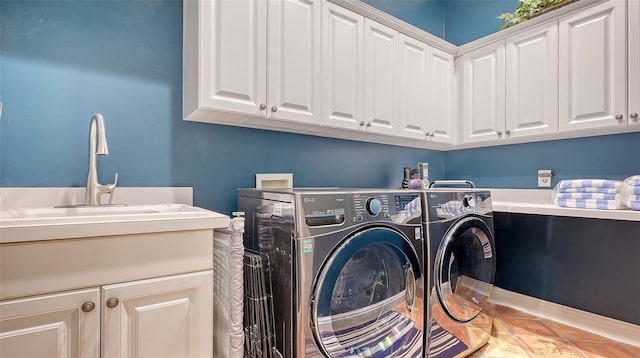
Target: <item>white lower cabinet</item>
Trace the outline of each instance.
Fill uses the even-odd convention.
[[[102,287],[103,318],[102,343],[103,357],[209,357],[213,356],[212,289],[212,271],[202,272],[106,286]]]
[[[43,358],[100,357],[100,313],[99,288],[66,292],[4,301],[0,302],[0,358],[13,358],[34,357]]]
[[[213,353],[212,292],[212,270],[130,282],[83,290],[65,292],[0,302],[0,354],[1,358],[44,357],[199,357],[211,357]]]

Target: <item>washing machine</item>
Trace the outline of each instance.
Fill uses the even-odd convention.
[[[428,357],[446,358],[467,356],[482,347],[490,339],[495,305],[488,301],[494,280],[496,260],[491,199],[489,191],[473,189],[457,189],[441,188],[422,191],[423,219],[426,248],[428,255],[428,277],[426,285],[428,301],[426,315]]]
[[[424,333],[424,261],[420,193],[416,191],[326,188],[299,188],[295,189],[238,189],[238,209],[246,213],[245,246],[268,256],[272,289],[276,347],[284,357],[423,357],[426,337]]]

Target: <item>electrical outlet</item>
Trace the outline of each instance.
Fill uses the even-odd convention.
[[[538,187],[543,187],[550,188],[552,185],[552,170],[538,170]]]

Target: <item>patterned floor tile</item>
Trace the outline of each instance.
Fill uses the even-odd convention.
[[[619,344],[611,342],[580,341],[572,341],[570,342],[590,358],[635,358],[639,357],[627,350]]]
[[[534,336],[520,336],[517,338],[521,339],[529,350],[533,352],[535,357],[540,358],[587,358],[587,356],[574,346],[558,337],[559,338],[554,338]]]
[[[530,358],[534,357],[517,337],[503,336],[499,338],[491,337],[490,342],[471,356],[472,357],[497,358],[507,358],[505,357],[514,358]]]
[[[531,336],[552,337],[559,337],[557,333],[550,328],[542,321],[536,318],[533,319],[529,318],[520,318],[512,317],[506,318],[502,318],[504,323],[514,335],[527,335]]]
[[[575,327],[568,326],[564,324],[551,320],[543,319],[543,322],[549,326],[554,330],[561,336],[569,340],[594,341],[608,341],[608,339],[604,337],[597,335],[593,333],[587,332]]]
[[[512,333],[509,329],[500,318],[495,318],[493,322],[492,332],[492,336],[503,335],[512,335]]]

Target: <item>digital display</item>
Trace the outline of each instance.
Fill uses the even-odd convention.
[[[396,211],[400,211],[405,209],[406,205],[413,201],[415,199],[420,195],[418,194],[409,194],[405,195],[399,195],[395,196],[395,207]]]

